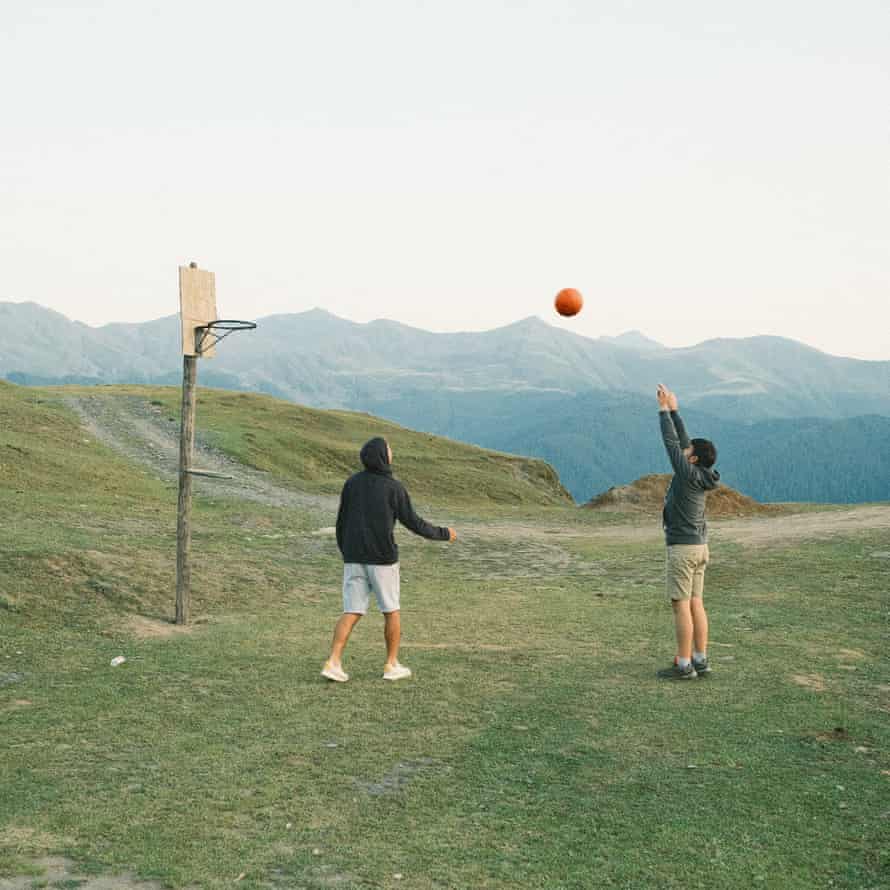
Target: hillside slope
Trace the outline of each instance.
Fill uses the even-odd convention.
[[[4,505],[4,545],[0,550],[0,615],[11,612],[64,620],[70,627],[95,628],[106,622],[163,622],[170,612],[175,587],[179,392],[174,388],[114,387],[25,388],[0,381],[0,498]],[[393,445],[396,476],[405,482],[420,514],[437,524],[455,524],[501,510],[563,508],[574,515],[573,503],[552,469],[542,461],[500,454],[408,430],[366,415],[305,409],[267,397],[201,389],[198,401],[196,466],[224,471],[230,479],[195,479],[193,521],[193,583],[196,615],[211,607],[228,610],[235,600],[248,603],[258,587],[276,590],[296,575],[301,590],[329,590],[339,557],[329,529],[335,522],[338,494],[345,479],[360,468],[358,450],[367,437],[384,434]],[[396,537],[409,550],[432,545],[399,528]],[[295,556],[295,542],[316,561]]]
[[[413,497],[440,503],[483,503],[555,505],[573,502],[552,468],[543,461],[499,453],[410,430],[366,414],[306,408],[266,396],[202,389],[197,403],[198,440],[238,462],[300,492],[337,495],[346,477],[361,468],[357,455],[362,444],[371,436],[382,435],[393,445],[395,474],[404,481]],[[38,391],[0,382],[0,405],[7,472],[19,474],[23,467],[12,459],[19,453],[37,457],[37,465],[28,464],[36,485],[57,459],[66,466],[73,456],[64,443],[78,441],[68,410],[86,404],[81,414],[90,415],[89,403],[105,407],[104,413],[119,419],[106,424],[108,444],[120,444],[118,451],[129,453],[123,444],[140,437],[149,440],[149,451],[156,453],[177,442],[180,392],[175,388],[147,387],[56,387]],[[76,486],[77,470],[71,468],[66,477]],[[51,462],[45,471],[40,470],[41,461]],[[58,481],[47,477],[46,482],[55,487]]]
[[[672,478],[671,474],[652,474],[636,480],[629,485],[615,486],[593,498],[583,506],[588,509],[636,513],[656,517],[661,516],[667,490]],[[775,514],[782,511],[780,506],[762,504],[725,485],[721,485],[706,495],[706,510],[708,518],[723,517],[739,517]]]

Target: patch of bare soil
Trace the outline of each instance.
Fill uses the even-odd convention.
[[[581,573],[592,575],[603,575],[604,569],[600,563],[581,559],[551,540],[542,540],[543,532],[523,527],[505,541],[502,549],[493,547],[485,541],[491,537],[500,538],[502,529],[492,530],[483,526],[472,526],[458,531],[460,545],[455,547],[450,557],[455,563],[464,567],[468,572],[468,577],[475,579],[497,580],[534,579],[538,590],[542,578]]]
[[[841,649],[837,651],[836,656],[839,660],[854,661],[860,661],[866,659],[866,654],[862,650],[856,649]]]
[[[34,887],[75,887],[79,890],[162,890],[163,884],[151,881],[141,881],[131,874],[126,873],[112,876],[92,876],[79,873],[74,863],[62,857],[45,857],[34,860],[33,864],[42,871],[38,878],[33,875],[0,879],[0,890],[30,890]]]
[[[514,652],[521,648],[519,645],[509,646],[500,644],[470,643],[457,641],[444,643],[414,642],[408,641],[401,643],[401,648],[427,651],[436,650],[447,650],[471,653],[484,652],[505,653]]]
[[[613,487],[589,501],[584,507],[590,509],[632,513],[637,512],[659,516],[662,510],[666,493],[672,477],[668,474],[649,474],[628,485]],[[773,515],[784,510],[779,506],[762,504],[728,486],[722,486],[707,494],[707,515],[713,517]]]
[[[793,675],[791,679],[795,684],[805,688],[809,688],[817,692],[824,692],[826,689],[824,678],[819,674],[814,673],[812,674],[799,674]]]
[[[890,503],[872,506],[853,506],[847,510],[832,509],[821,512],[793,513],[788,507],[776,508],[776,513],[751,514],[743,518],[717,517],[713,522],[708,509],[709,528],[715,541],[725,540],[753,547],[779,545],[797,541],[819,541],[835,537],[854,536],[861,531],[890,530]],[[586,529],[531,525],[527,523],[465,524],[458,529],[463,544],[474,538],[516,541],[556,541],[560,539],[579,538],[616,541],[627,543],[663,543],[663,533],[659,519],[654,516],[652,522],[644,521]],[[881,552],[870,556],[883,559]],[[646,516],[640,511],[641,520]]]
[[[156,477],[168,482],[177,482],[179,455],[179,420],[171,421],[166,410],[146,399],[134,396],[111,397],[86,395],[67,397],[63,402],[78,415],[85,429],[99,441],[131,460],[149,468]],[[314,507],[330,512],[337,508],[334,498],[295,491],[276,484],[267,474],[238,462],[208,444],[198,432],[195,443],[194,466],[229,478],[194,476],[193,483],[195,492],[202,495],[238,498],[281,507]]]
[[[425,757],[418,760],[398,762],[388,773],[377,781],[368,781],[356,780],[356,785],[371,796],[383,796],[397,794],[406,788],[412,779],[418,772],[432,768],[435,764],[432,759]]]
[[[720,536],[739,543],[754,546],[762,546],[779,543],[808,540],[818,541],[840,536],[854,536],[861,531],[890,530],[890,504],[865,507],[853,507],[848,510],[835,510],[823,512],[792,514],[746,521],[728,521],[715,524],[714,528]]]
[[[122,625],[123,630],[137,639],[167,639],[184,634],[188,634],[194,631],[194,625],[177,625],[171,622],[162,620],[155,620],[139,615],[130,615],[125,618]]]
[[[0,688],[18,683],[23,682],[25,678],[25,674],[18,672],[11,672],[13,673],[0,674]]]
[[[849,741],[850,737],[848,731],[843,727],[837,727],[827,732],[821,732],[815,735],[816,740],[823,742],[842,742]]]

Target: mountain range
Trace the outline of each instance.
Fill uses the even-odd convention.
[[[259,318],[257,331],[232,336],[199,369],[200,384],[262,392],[311,406],[366,411],[423,430],[498,449],[543,457],[557,468],[564,484],[578,500],[665,466],[653,413],[655,383],[664,381],[678,392],[691,430],[717,441],[723,474],[735,486],[762,500],[858,501],[887,499],[890,486],[886,444],[890,436],[890,363],[835,357],[778,336],[710,340],[692,347],[671,349],[634,331],[618,337],[587,338],[531,318],[492,331],[466,333],[432,333],[385,320],[359,324],[316,310]],[[140,324],[83,325],[34,303],[0,303],[0,377],[22,384],[81,383],[179,383],[182,374],[178,315]]]

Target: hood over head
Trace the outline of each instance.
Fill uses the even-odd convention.
[[[701,474],[702,483],[705,490],[712,490],[718,487],[720,479],[720,473],[712,467],[708,468],[697,466]]]
[[[360,452],[360,459],[365,468],[371,472],[387,475],[391,475],[392,471],[388,458],[388,448],[386,440],[381,437],[375,437],[366,442]]]

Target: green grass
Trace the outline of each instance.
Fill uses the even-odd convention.
[[[417,675],[407,684],[382,684],[381,616],[373,614],[359,624],[348,651],[349,684],[331,687],[317,678],[339,608],[339,558],[332,538],[314,533],[334,520],[322,511],[277,509],[238,501],[196,500],[194,628],[184,636],[144,637],[133,632],[134,616],[161,630],[173,610],[175,491],[85,438],[51,393],[0,386],[0,491],[6,512],[0,556],[0,677],[23,677],[0,688],[0,875],[35,874],[34,860],[48,851],[69,856],[91,873],[135,872],[174,887],[379,888],[880,888],[890,884],[890,789],[887,586],[890,562],[871,555],[889,549],[879,533],[756,550],[725,542],[715,547],[707,584],[716,677],[692,684],[658,685],[653,673],[672,653],[670,611],[661,601],[662,548],[631,536],[597,534],[621,518],[524,499],[502,506],[481,491],[476,506],[466,495],[483,473],[489,492],[515,484],[511,463],[494,461],[484,470],[456,461],[446,486],[438,472],[457,445],[404,436],[395,457],[416,453],[413,486],[444,520],[471,523],[456,545],[433,544],[403,534],[404,659]],[[292,407],[249,397],[201,393],[199,427],[217,431],[227,450],[259,465],[246,449],[277,441],[274,472],[287,484],[302,486],[307,446],[293,431]],[[307,489],[324,491],[354,467],[349,457],[366,434],[357,415],[344,415],[354,426],[341,470],[325,447],[325,468]],[[243,444],[266,416],[261,444]],[[337,414],[323,434],[336,446]]]

